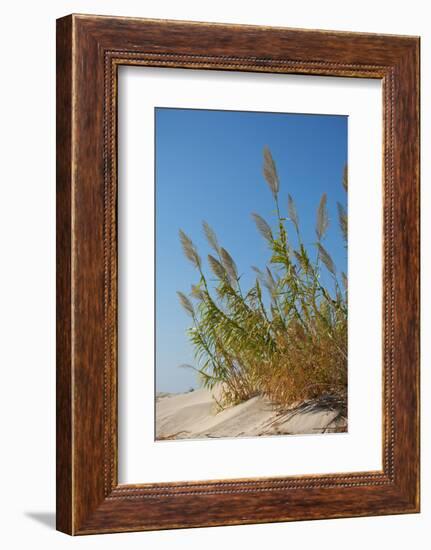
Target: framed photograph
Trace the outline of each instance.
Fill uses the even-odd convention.
[[[57,529],[71,535],[419,512],[419,37],[77,15],[57,20]]]

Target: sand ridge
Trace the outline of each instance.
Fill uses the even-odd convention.
[[[190,392],[178,394],[158,394],[156,402],[156,440],[177,439],[188,439],[234,437],[248,437],[287,434],[312,434],[330,432],[344,432],[347,428],[347,420],[339,415],[339,411],[329,406],[314,402],[309,402],[290,410],[282,411],[276,407],[266,398],[262,396],[257,396],[239,404],[220,410],[210,391],[206,389],[200,389]]]

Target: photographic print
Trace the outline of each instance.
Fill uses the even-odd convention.
[[[303,114],[168,108],[155,108],[156,277],[155,440],[228,438],[347,432],[348,329],[347,210],[348,173],[347,162],[348,116],[341,115]]]
[[[414,513],[420,512],[420,338],[420,158],[420,38],[405,36],[71,14],[57,21],[57,316],[57,446],[57,530],[74,535]]]

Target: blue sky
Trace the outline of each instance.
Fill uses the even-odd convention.
[[[155,108],[156,134],[156,391],[182,392],[197,386],[195,372],[178,367],[183,364],[195,364],[193,352],[186,333],[191,321],[178,302],[176,290],[189,292],[190,284],[199,282],[196,271],[183,255],[177,234],[180,228],[190,235],[204,260],[210,251],[202,232],[202,220],[206,220],[216,231],[220,244],[228,250],[235,260],[240,274],[243,288],[248,288],[254,281],[253,264],[263,269],[269,260],[269,252],[251,217],[251,212],[257,212],[269,222],[274,221],[274,205],[272,196],[262,175],[263,148],[268,145],[276,163],[280,181],[279,201],[282,210],[287,210],[287,193],[291,194],[296,204],[304,240],[311,248],[315,238],[314,230],[318,203],[323,192],[327,192],[330,225],[325,244],[339,271],[347,271],[347,259],[337,220],[336,201],[347,204],[346,195],[341,184],[343,169],[347,161],[347,116],[342,116]]]

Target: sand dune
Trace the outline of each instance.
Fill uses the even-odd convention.
[[[346,431],[347,423],[345,418],[341,418],[338,411],[332,407],[329,401],[309,402],[288,411],[279,411],[269,400],[259,395],[238,405],[219,411],[210,391],[203,389],[199,390],[180,394],[158,394],[156,405],[156,439],[189,439],[231,437],[264,436],[286,434],[309,434]]]

